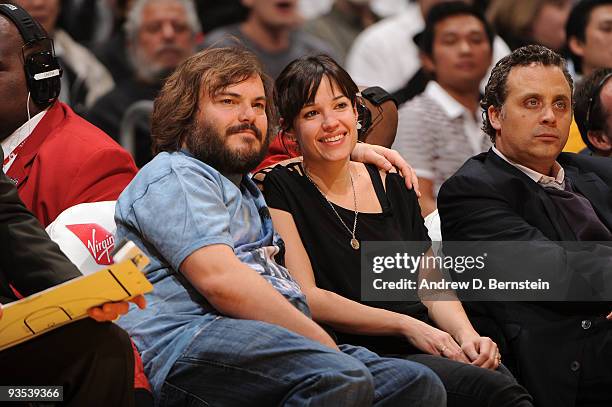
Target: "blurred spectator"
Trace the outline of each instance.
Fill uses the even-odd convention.
[[[304,28],[306,31],[318,37],[331,46],[338,57],[337,62],[344,65],[347,54],[354,40],[361,31],[379,20],[370,7],[371,0],[336,0],[328,13],[307,22]]]
[[[242,5],[242,0],[225,0],[221,1],[217,0],[197,0],[196,5],[198,16],[204,33],[207,33],[219,27],[241,22],[247,18],[248,14],[248,9]]]
[[[424,18],[432,6],[446,0],[420,0],[409,4],[405,12],[399,15],[385,19],[364,30],[356,39],[347,57],[347,69],[358,85],[379,86],[392,93],[397,91],[404,87],[419,70],[420,66],[417,46],[413,43],[413,37],[424,28]],[[509,49],[500,38],[496,37],[494,41],[493,56],[493,62],[509,53]]]
[[[22,7],[30,14],[39,21],[53,39],[56,53],[63,71],[60,100],[69,105],[78,113],[82,113],[92,106],[100,97],[111,90],[114,85],[113,79],[108,71],[95,57],[90,51],[75,41],[63,30],[56,28],[57,19],[60,11],[60,0],[15,0],[14,2]]]
[[[128,13],[125,27],[128,55],[135,74],[120,82],[113,91],[102,97],[91,110],[86,118],[117,140],[121,139],[120,125],[131,105],[142,100],[154,100],[162,85],[164,79],[185,59],[195,52],[196,37],[200,32],[200,27],[192,0],[136,0]],[[150,131],[148,122],[141,126],[135,137],[133,153],[139,166],[143,165],[151,158],[150,147]]]
[[[65,30],[76,41],[90,48],[92,48],[108,40],[113,33],[114,23],[114,8],[117,6],[118,0],[62,0],[62,8],[58,20],[58,26]],[[121,1],[125,4],[125,0]]]
[[[577,74],[590,75],[595,69],[612,67],[612,0],[581,0],[572,9],[566,25],[567,44],[570,52],[570,57]]]
[[[491,62],[493,33],[482,13],[472,6],[459,1],[433,6],[428,16],[426,26],[419,43],[422,65],[433,77],[422,94],[403,105],[399,112],[398,132],[393,147],[410,162],[419,178],[421,211],[424,217],[436,209],[436,199],[440,186],[470,157],[487,149],[491,144],[488,138],[482,131],[482,112],[479,106],[480,95],[479,84],[485,76]]]
[[[236,38],[247,48],[254,52],[263,64],[267,74],[273,78],[277,77],[286,65],[293,60],[303,55],[323,53],[336,57],[331,47],[319,39],[297,28],[302,21],[297,9],[297,0],[242,0],[242,4],[249,8],[249,13],[245,22],[216,29],[207,35],[203,47],[213,47],[238,46]]]
[[[612,68],[612,0],[582,0],[573,7],[567,22],[566,29],[567,46],[577,79],[582,75],[589,75],[598,68]],[[578,152],[586,148],[579,131],[574,120],[570,131],[570,135],[563,151],[568,152]]]
[[[564,48],[566,38],[565,27],[572,5],[572,0],[493,0],[490,4],[487,14],[489,22],[496,28],[497,32],[512,50],[525,45],[534,44],[543,45],[558,52]]]
[[[127,8],[132,2],[132,0],[109,0],[114,21],[112,33],[105,41],[94,45],[92,50],[100,62],[102,62],[110,72],[115,82],[119,84],[124,78],[133,76],[133,70],[128,59],[124,27]]]
[[[583,140],[588,147],[584,152],[588,154],[608,157],[612,157],[612,83],[609,81],[612,76],[612,68],[604,68],[596,71],[584,78],[578,85],[575,91],[575,99],[574,118],[580,131]]]

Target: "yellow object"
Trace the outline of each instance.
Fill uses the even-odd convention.
[[[3,306],[3,314],[0,320],[0,351],[33,338],[55,328],[86,317],[88,309],[109,302],[124,301],[153,290],[153,287],[141,271],[149,264],[149,260],[132,242],[128,242],[117,253],[114,258],[117,263],[105,269],[100,270],[94,273],[79,277]]]
[[[565,152],[572,152],[577,153],[581,151],[587,147],[583,141],[580,132],[574,119],[573,118],[570,129],[569,137],[565,146],[563,150]]]

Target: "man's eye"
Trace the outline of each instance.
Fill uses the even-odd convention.
[[[567,107],[567,103],[564,101],[557,101],[555,104],[555,105],[558,109],[565,110]]]
[[[265,105],[262,103],[255,103],[253,106],[253,108],[261,110],[265,110]]]
[[[539,103],[538,102],[536,99],[528,99],[525,103],[526,106],[529,107],[534,107],[538,106]]]
[[[229,105],[233,103],[233,101],[234,100],[230,99],[225,98],[227,99],[222,99],[221,102],[223,104]]]

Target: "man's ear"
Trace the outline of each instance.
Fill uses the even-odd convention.
[[[425,71],[431,74],[435,73],[435,64],[431,56],[422,51],[419,51],[419,57],[421,64],[421,65]]]
[[[579,57],[583,57],[584,53],[584,43],[576,37],[572,36],[570,38],[568,42],[568,46],[571,52],[579,56]]]
[[[606,133],[602,131],[588,131],[587,137],[591,144],[600,152],[608,153],[612,152],[612,140],[608,137]]]
[[[493,106],[489,106],[487,110],[487,114],[493,128],[498,131],[501,130],[501,109],[498,110],[497,108]]]

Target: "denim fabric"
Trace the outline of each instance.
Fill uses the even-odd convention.
[[[275,406],[298,407],[306,406],[329,407],[389,406],[434,407],[446,405],[446,396],[442,382],[431,370],[424,366],[407,360],[380,357],[364,348],[340,344],[341,353],[275,325],[268,324],[264,322],[218,317],[195,336],[171,369],[162,387],[159,404],[163,406]]]
[[[227,244],[241,261],[257,271],[295,306],[309,316],[309,311],[304,297],[298,285],[284,268],[276,264],[272,257],[278,250],[278,237],[275,233],[261,193],[247,176],[238,187],[211,167],[183,152],[171,153],[161,153],[141,170],[119,198],[116,205],[117,241],[126,238],[132,240],[149,256],[151,263],[146,270],[147,277],[154,286],[154,291],[146,295],[148,306],[144,311],[132,309],[118,323],[130,333],[141,353],[146,372],[156,397],[169,370],[191,341],[202,332],[219,314],[178,270],[184,259],[199,248],[215,244]]]

